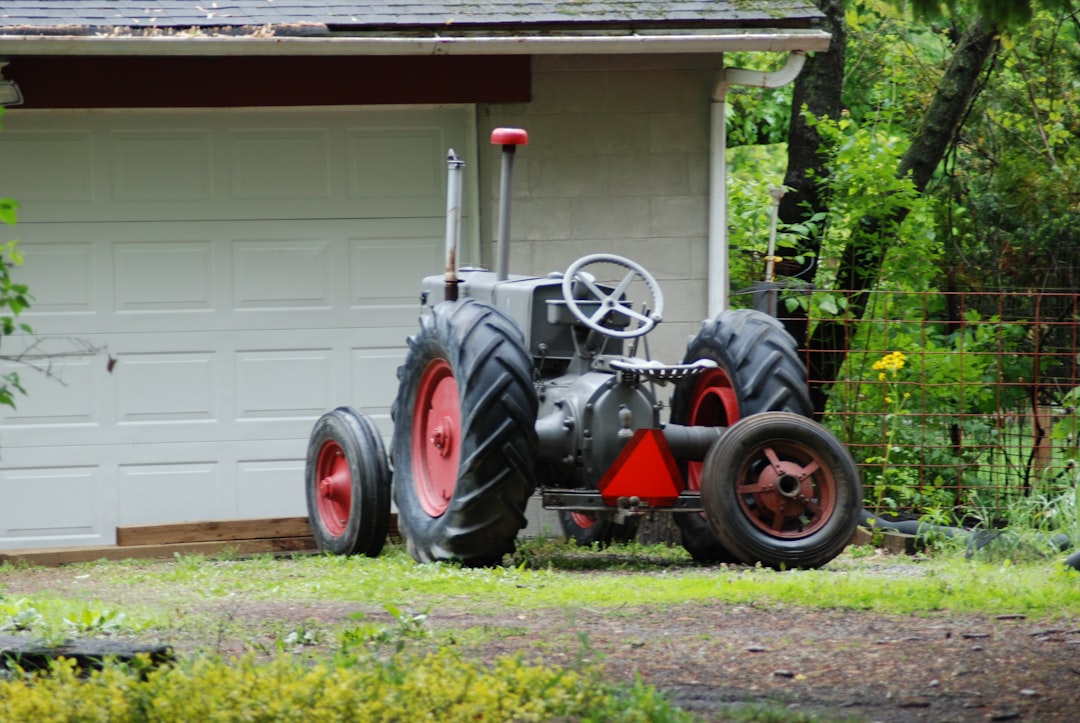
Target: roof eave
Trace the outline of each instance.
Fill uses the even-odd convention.
[[[593,54],[706,53],[746,51],[823,51],[828,49],[831,35],[819,29],[755,29],[747,31],[711,31],[660,33],[476,36],[435,35],[424,37],[393,36],[306,37],[202,34],[197,32],[155,36],[103,35],[0,35],[0,56],[63,55],[134,56],[145,55],[195,56],[202,55],[240,56],[281,55],[323,56],[360,55],[536,55]]]

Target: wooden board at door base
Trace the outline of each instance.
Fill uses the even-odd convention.
[[[252,519],[128,526],[117,528],[118,545],[28,549],[0,551],[0,563],[52,566],[81,562],[105,560],[171,558],[175,555],[212,555],[224,553],[233,556],[247,556],[263,554],[289,554],[318,552],[306,517]]]

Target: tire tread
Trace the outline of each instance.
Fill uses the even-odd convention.
[[[395,472],[394,498],[399,510],[399,523],[411,554],[420,562],[452,560],[471,565],[498,564],[506,553],[514,551],[516,534],[525,524],[524,507],[535,486],[536,433],[535,424],[538,403],[531,379],[531,360],[524,347],[524,337],[513,321],[494,308],[472,299],[437,304],[421,321],[420,333],[411,338],[408,355],[399,372],[400,387],[391,411],[395,426],[392,446]],[[459,387],[461,417],[459,470],[456,488],[447,510],[436,519],[426,514],[416,501],[411,472],[411,428],[417,383],[432,354],[444,357],[450,364]]]

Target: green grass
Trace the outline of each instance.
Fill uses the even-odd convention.
[[[1080,614],[1080,575],[1051,558],[1013,564],[1010,559],[968,559],[956,552],[921,559],[868,557],[856,547],[820,570],[778,572],[761,568],[695,565],[680,551],[662,547],[618,546],[602,551],[588,551],[547,542],[532,542],[518,552],[516,567],[470,569],[450,564],[417,565],[400,547],[390,547],[380,558],[311,556],[220,561],[186,556],[170,562],[117,563],[104,562],[81,565],[74,572],[93,578],[93,590],[112,589],[122,598],[125,590],[137,591],[141,606],[148,596],[158,596],[167,607],[182,601],[225,600],[237,595],[249,600],[304,601],[344,601],[381,607],[387,604],[417,610],[466,602],[475,614],[511,607],[526,610],[588,606],[594,608],[688,604],[704,601],[740,604],[765,601],[816,608],[856,610],[902,614],[948,611],[956,613],[1022,613],[1033,618]],[[51,591],[46,597],[78,601],[78,588]]]

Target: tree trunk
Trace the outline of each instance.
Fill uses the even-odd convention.
[[[839,117],[842,106],[841,98],[846,54],[846,29],[844,15],[844,0],[818,0],[817,5],[826,16],[822,28],[832,35],[829,51],[816,53],[807,60],[794,85],[790,121],[787,171],[783,182],[790,190],[780,202],[779,218],[786,223],[797,223],[813,213],[825,209],[825,202],[821,197],[819,179],[826,175],[825,158],[821,151],[822,142],[818,132],[804,121],[802,110],[804,104],[815,117]]]
[[[817,0],[817,6],[825,15],[822,28],[833,36],[828,52],[819,52],[808,58],[794,85],[790,121],[787,166],[784,183],[789,190],[781,200],[778,211],[779,220],[788,224],[798,223],[819,212],[827,211],[827,201],[822,195],[820,180],[827,176],[826,157],[822,152],[822,139],[815,128],[806,123],[803,114],[804,105],[814,117],[839,118],[842,107],[842,91],[846,54],[846,26],[844,12],[844,0]],[[777,254],[782,260],[776,266],[777,275],[809,281],[813,279],[819,250],[819,238],[810,238],[811,246],[799,249],[782,246],[777,247]],[[791,312],[782,308],[777,310],[786,329],[803,345],[808,335],[808,322],[806,310],[800,307]],[[801,255],[806,259],[800,263],[792,259]]]

